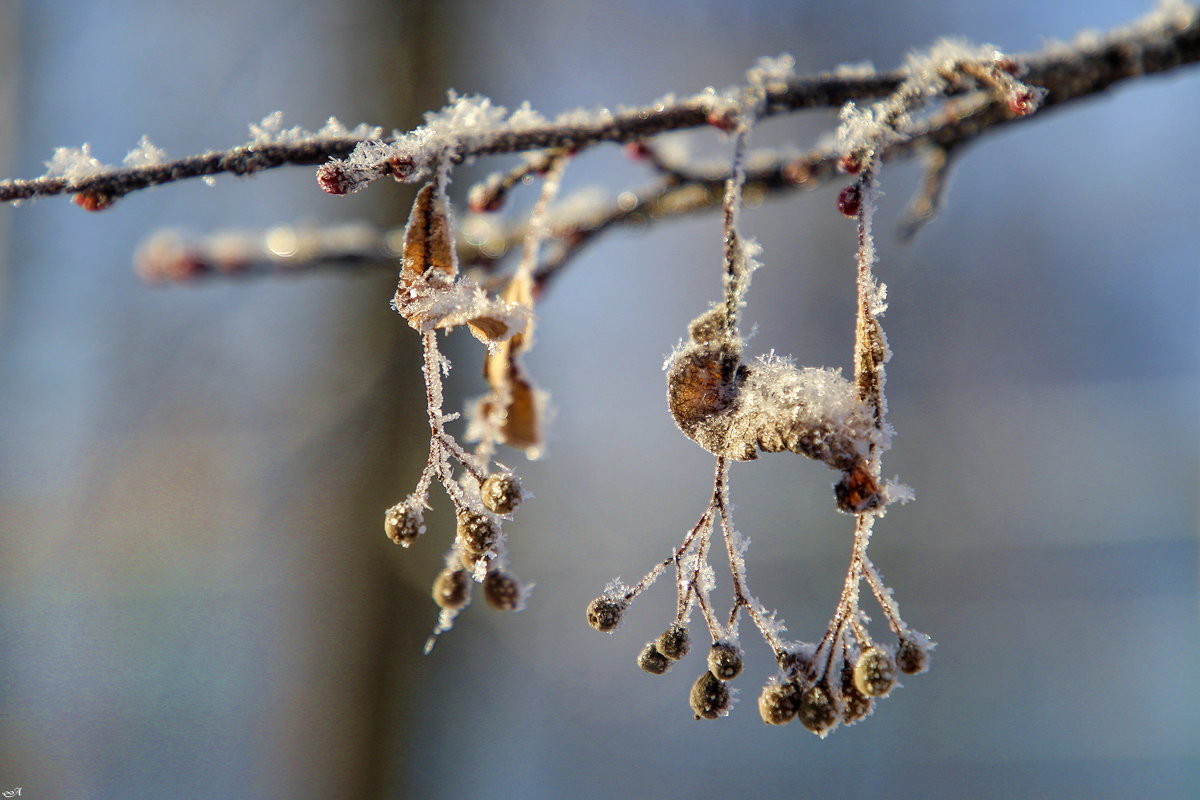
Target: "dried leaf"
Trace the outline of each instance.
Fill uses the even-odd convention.
[[[402,260],[401,283],[415,281],[434,269],[452,278],[458,273],[453,237],[453,231],[444,195],[432,180],[422,187],[415,198],[406,228]]]

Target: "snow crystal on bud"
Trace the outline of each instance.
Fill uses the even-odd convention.
[[[163,163],[167,157],[166,151],[153,144],[146,135],[143,135],[134,149],[130,150],[123,160],[123,164],[128,167],[134,167],[145,166]]]
[[[50,161],[45,162],[47,169],[44,177],[61,177],[70,182],[76,182],[90,178],[112,169],[92,156],[90,144],[86,143],[81,148],[63,147],[55,148],[54,153]]]
[[[787,53],[774,57],[760,57],[754,66],[746,72],[747,81],[750,85],[761,88],[774,88],[779,85],[785,85],[795,74],[795,58]]]

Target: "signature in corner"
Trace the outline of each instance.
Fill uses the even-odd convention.
[[[21,796],[22,792],[22,787],[18,787],[11,790],[0,792],[0,796],[5,798],[9,798]]]

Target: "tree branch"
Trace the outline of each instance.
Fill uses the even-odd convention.
[[[403,136],[370,141],[352,137],[314,137],[300,141],[255,143],[151,165],[107,169],[79,178],[49,176],[28,180],[0,180],[0,201],[11,202],[41,196],[74,194],[82,206],[99,210],[129,192],[184,179],[228,173],[243,175],[283,166],[316,164],[349,156],[355,149],[371,143],[381,157],[367,167],[374,173],[364,181],[390,174],[400,179],[416,178],[445,146],[445,141],[414,142],[429,126]],[[1058,107],[1097,94],[1122,81],[1168,71],[1200,60],[1200,27],[1195,6],[1176,3],[1104,36],[1081,36],[1069,45],[1052,45],[1040,51],[1011,59],[1024,69],[1022,80],[1049,91],[1042,108]],[[575,151],[604,142],[632,142],[675,130],[723,124],[730,95],[704,93],[676,102],[665,102],[612,115],[598,114],[579,120],[568,115],[551,124],[501,125],[498,129],[456,137],[452,159],[459,162],[480,156],[560,148]],[[768,84],[764,89],[763,117],[812,108],[829,108],[889,94],[907,77],[905,69],[871,75],[826,74]],[[933,145],[944,149],[963,144],[986,131],[1025,117],[1014,116],[1001,103],[989,102],[963,116],[931,120],[926,130],[881,155],[892,158],[909,155],[914,147]],[[832,166],[827,155],[809,160],[810,179],[820,180]],[[326,190],[359,188],[324,180]],[[403,144],[409,159],[397,158],[395,149]],[[950,101],[944,108],[954,112],[959,101]],[[960,94],[973,88],[965,84],[954,89]]]

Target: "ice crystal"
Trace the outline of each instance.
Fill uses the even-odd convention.
[[[45,162],[47,169],[45,177],[60,177],[72,183],[96,176],[112,169],[109,165],[102,163],[92,155],[90,144],[86,143],[79,147],[56,147],[50,161]]]
[[[138,145],[123,158],[123,165],[131,167],[145,166],[159,164],[166,161],[167,155],[165,150],[153,144],[147,136],[143,135],[139,141]]]

